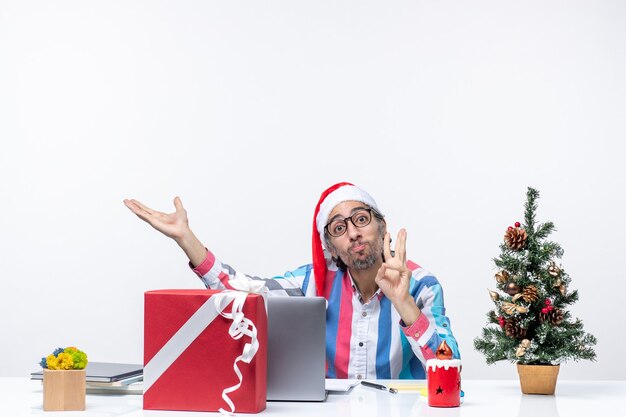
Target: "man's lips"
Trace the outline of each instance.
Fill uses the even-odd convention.
[[[366,243],[360,243],[355,245],[354,245],[349,249],[353,252],[362,252],[364,249],[365,251]]]

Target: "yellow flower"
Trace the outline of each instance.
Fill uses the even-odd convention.
[[[54,370],[58,369],[58,361],[57,357],[53,354],[51,354],[46,357],[46,362],[48,370],[49,369]]]
[[[50,355],[46,358],[48,369],[55,370],[67,370],[73,368],[73,359],[71,355],[63,352],[58,354],[58,356]]]
[[[58,367],[58,369],[68,370],[69,369],[73,369],[73,360],[72,355],[64,352],[58,355],[57,358],[59,362]]]

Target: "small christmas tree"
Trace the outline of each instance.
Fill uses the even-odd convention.
[[[500,256],[493,260],[499,269],[495,276],[497,289],[502,292],[489,291],[496,308],[488,313],[488,326],[483,328],[482,335],[474,340],[475,348],[484,354],[488,364],[503,360],[534,365],[555,365],[570,359],[577,360],[582,359],[595,360],[596,355],[592,347],[596,344],[596,337],[584,332],[582,320],[573,320],[565,307],[578,301],[578,291],[569,291],[570,277],[561,266],[554,261],[562,257],[563,251],[558,244],[546,239],[556,229],[551,221],[535,225],[536,201],[540,195],[537,190],[528,187],[524,225],[517,222],[506,230]]]

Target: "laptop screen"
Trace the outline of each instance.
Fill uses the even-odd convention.
[[[325,338],[326,300],[322,297],[282,296],[268,297],[268,328],[267,401],[323,401],[326,395],[325,388]]]

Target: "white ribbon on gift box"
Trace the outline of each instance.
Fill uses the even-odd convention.
[[[238,291],[225,290],[211,297],[193,314],[144,367],[144,394],[169,367],[215,318],[218,314],[232,321],[228,334],[235,340],[248,335],[252,340],[245,344],[241,355],[236,358],[233,364],[234,370],[239,379],[238,383],[223,390],[222,397],[231,408],[230,412],[220,408],[221,413],[230,414],[235,412],[235,407],[228,394],[237,390],[243,382],[243,377],[237,364],[240,360],[248,364],[253,359],[259,347],[256,327],[252,321],[244,316],[243,307],[247,296],[251,293],[263,295],[267,310],[267,302],[266,298],[268,291],[263,281],[251,280],[243,275],[237,274],[235,279],[229,280],[229,285]],[[224,312],[224,310],[232,300],[233,304],[230,313]]]

